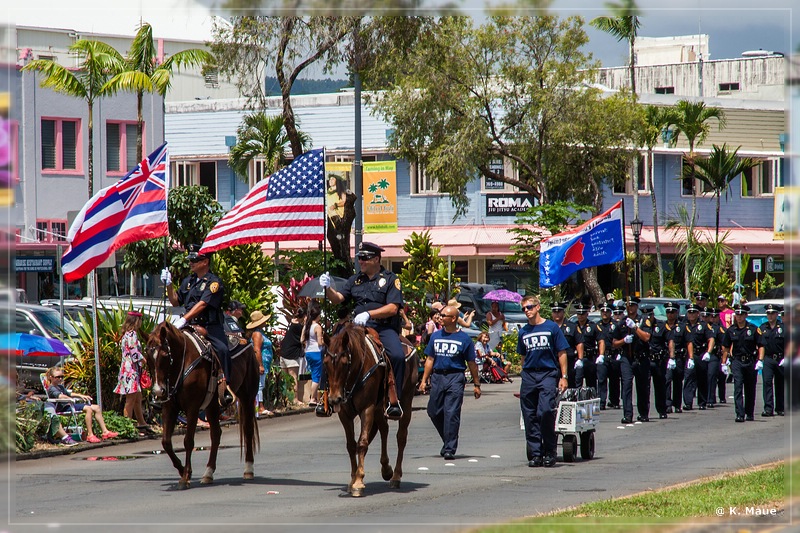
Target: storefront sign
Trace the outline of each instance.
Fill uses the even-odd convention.
[[[766,261],[766,272],[784,272],[784,260],[776,260],[771,256],[767,256]]]
[[[55,265],[55,257],[36,257],[15,257],[15,268],[16,272],[53,272]]]
[[[512,216],[519,212],[523,212],[537,204],[535,198],[527,193],[512,193],[508,194],[486,194],[486,216]]]

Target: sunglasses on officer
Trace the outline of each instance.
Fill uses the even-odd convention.
[[[360,253],[356,255],[357,260],[362,261],[368,261],[378,256],[376,254]]]

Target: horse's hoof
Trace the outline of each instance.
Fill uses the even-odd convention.
[[[189,481],[183,482],[185,481],[181,481],[180,483],[179,481],[178,488],[180,490],[185,490],[190,488],[190,483]]]
[[[386,468],[382,469],[382,477],[384,481],[388,481],[392,479],[393,475],[394,475],[393,470],[390,466]]]
[[[245,472],[243,475],[243,479],[248,480],[253,480],[254,478],[254,473],[252,472]]]
[[[354,497],[361,497],[362,495],[362,489],[352,489],[351,492],[351,496]]]
[[[389,484],[389,487],[393,489],[396,489],[400,487],[400,480],[391,480]]]
[[[207,485],[208,484],[213,484],[214,480],[213,477],[207,477],[205,476],[201,478],[200,483],[201,484]]]

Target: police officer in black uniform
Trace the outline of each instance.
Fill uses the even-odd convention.
[[[620,368],[622,383],[623,424],[632,424],[633,410],[632,397],[634,373],[635,368],[638,372],[642,365],[634,364],[648,358],[649,350],[648,344],[650,339],[650,319],[639,317],[639,305],[640,299],[636,297],[629,297],[626,301],[627,315],[625,319],[620,321],[617,326],[613,343],[615,347],[621,349]],[[638,389],[640,385],[645,385],[643,381],[637,380],[637,401],[638,419],[644,422],[649,421],[649,394],[640,394]],[[649,375],[648,377],[648,390],[649,388]]]
[[[684,370],[689,351],[694,349],[688,341],[688,329],[685,322],[679,319],[677,311],[667,312],[667,320],[665,326],[670,354],[670,358],[667,362],[666,384],[667,394],[667,413],[673,412],[678,413],[682,412]],[[687,310],[692,308],[695,304],[691,304]]]
[[[351,299],[355,304],[353,322],[358,325],[370,327],[377,331],[384,349],[390,360],[395,378],[398,403],[392,403],[387,407],[386,416],[392,419],[399,419],[403,414],[400,403],[405,371],[405,354],[399,339],[400,327],[399,311],[404,305],[400,282],[396,274],[386,269],[380,264],[382,248],[371,242],[361,242],[356,255],[360,268],[360,273],[350,277],[340,292],[334,289],[330,285],[330,277],[327,273],[320,275],[320,285],[325,287],[326,294],[332,303],[339,304]]]
[[[576,381],[576,369],[583,366],[583,345],[574,323],[565,320],[565,311],[568,306],[568,302],[560,302],[556,301],[551,304],[551,308],[552,320],[559,326],[569,345],[567,350],[568,380],[568,388],[574,388],[582,385]]]
[[[598,336],[600,332],[596,323],[588,319],[589,304],[584,302],[580,302],[576,305],[575,310],[577,317],[577,323],[575,326],[578,336],[578,340],[583,346],[583,357],[580,365],[575,368],[576,372],[576,385],[581,386],[585,377],[585,385],[596,389],[598,385],[598,379],[596,359],[599,353],[598,348]]]
[[[706,394],[706,408],[714,408],[721,369],[721,359],[720,355],[722,351],[721,342],[721,338],[724,333],[724,329],[719,323],[717,319],[719,312],[718,308],[706,307],[701,313],[702,318],[706,323],[710,329],[710,334],[711,340],[709,344],[710,350],[701,356],[701,362],[698,364],[705,364],[706,368],[706,380],[705,384]],[[701,389],[698,389],[698,402],[701,398]],[[702,387],[703,383],[698,379],[698,387]],[[701,404],[700,408],[702,411],[703,407]]]
[[[784,416],[784,395],[785,367],[784,350],[785,346],[784,335],[784,324],[778,320],[778,313],[784,309],[780,306],[770,303],[765,307],[768,321],[760,326],[762,334],[759,345],[764,348],[762,369],[764,410],[761,414],[762,417],[780,416]]]
[[[668,418],[667,412],[666,377],[666,367],[669,356],[669,349],[667,337],[666,323],[654,317],[651,320],[651,335],[649,343],[649,353],[650,373],[652,381],[656,410],[659,415],[659,419],[664,419]],[[667,302],[664,307],[667,313],[673,312],[677,314],[678,306],[672,302]]]
[[[222,406],[226,407],[234,400],[225,383],[230,379],[230,361],[226,335],[223,326],[224,320],[222,308],[225,292],[221,279],[210,270],[210,255],[200,253],[200,245],[190,244],[188,248],[188,259],[192,273],[182,281],[180,287],[176,290],[173,285],[171,275],[167,268],[163,270],[161,278],[166,284],[168,297],[173,306],[182,305],[186,312],[173,325],[180,329],[186,324],[198,326],[206,330],[208,339],[213,346],[222,366],[223,376],[220,380],[218,390]]]
[[[696,393],[700,410],[705,410],[707,401],[707,387],[708,363],[714,342],[713,331],[706,322],[700,319],[700,312],[706,309],[694,304],[687,309],[687,316],[686,323],[688,331],[687,346],[690,346],[687,360],[683,394],[684,400],[683,410],[692,410],[694,398]],[[704,293],[695,293],[701,295]]]
[[[242,315],[245,306],[241,303],[235,300],[231,300],[228,305],[224,318],[224,328],[226,333],[243,336],[244,332],[239,323],[238,320]]]
[[[597,392],[600,399],[600,409],[605,411],[607,403],[609,379],[608,381],[611,356],[606,356],[612,344],[614,323],[611,320],[611,314],[613,307],[612,302],[606,301],[600,305],[601,321],[595,325],[598,354],[595,360],[597,372]]]
[[[624,304],[618,310],[610,300],[601,306],[601,321],[597,324],[600,330],[599,345],[603,358],[601,365],[605,365],[605,369],[598,368],[598,383],[601,388],[600,382],[603,377],[606,385],[601,396],[601,410],[605,405],[605,395],[607,391],[608,408],[620,409],[620,384],[619,361],[621,350],[613,347],[613,342],[619,318],[624,312]]]
[[[764,347],[758,347],[761,340],[761,333],[760,329],[747,320],[749,306],[737,303],[734,307],[734,324],[727,330],[722,344],[728,351],[728,355],[732,360],[731,367],[734,378],[734,399],[736,415],[736,422],[753,421],[754,417],[755,396],[758,374],[758,370],[763,367]]]

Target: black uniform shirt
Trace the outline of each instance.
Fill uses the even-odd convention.
[[[223,321],[221,308],[224,295],[224,287],[219,277],[209,270],[206,275],[200,278],[194,273],[183,280],[177,292],[178,301],[188,312],[200,301],[206,302],[206,306],[202,313],[189,322],[200,326],[215,325],[222,325]]]
[[[577,335],[578,342],[582,342],[584,345],[585,355],[594,355],[598,353],[598,344],[599,336],[601,332],[597,324],[590,320],[588,320],[582,327],[579,322],[575,326],[578,336]]]
[[[626,346],[630,346],[632,356],[645,356],[649,355],[649,347],[648,342],[643,341],[635,334],[633,329],[629,328],[626,323],[625,317],[619,321],[615,330],[614,337],[615,340],[624,339],[628,334],[633,335],[633,343],[629,345],[623,345],[622,350],[623,355],[627,354]],[[637,321],[641,330],[651,334],[652,326],[649,318],[644,318],[641,322]]]
[[[709,324],[703,321],[699,321],[693,325],[687,320],[686,322],[686,326],[688,333],[687,342],[692,342],[694,346],[694,355],[701,357],[707,350],[709,339],[713,338],[714,333]]]
[[[400,282],[396,274],[381,267],[380,271],[370,279],[364,272],[351,276],[340,291],[346,300],[351,299],[355,302],[354,315],[367,311],[371,311],[392,303],[398,305],[398,312],[404,305]],[[380,325],[388,325],[399,328],[399,314],[391,318],[375,320]]]
[[[682,357],[686,354],[686,347],[688,335],[687,323],[678,320],[674,325],[664,324],[667,331],[667,342],[674,341],[675,349],[675,358]]]
[[[651,335],[649,343],[651,353],[655,355],[664,355],[668,354],[668,342],[666,326],[665,322],[654,318],[652,321]]]
[[[728,328],[723,339],[723,346],[730,350],[731,357],[754,357],[756,354],[761,335],[761,330],[750,322],[746,322],[744,327],[740,328],[735,324]]]
[[[785,330],[782,322],[777,322],[775,327],[770,327],[769,322],[765,322],[760,326],[761,334],[758,344],[760,346],[764,346],[765,350],[765,356],[775,357],[777,359],[783,358],[785,344],[784,337]]]
[[[726,328],[720,324],[713,323],[709,325],[712,330],[715,341],[713,351],[710,353],[717,356],[721,358],[722,356],[722,352],[721,348],[726,330]]]
[[[237,320],[233,315],[225,314],[224,319],[224,328],[226,333],[231,334],[236,334],[241,335],[244,333]]]
[[[616,322],[612,319],[607,322],[601,321],[597,323],[598,333],[597,339],[598,341],[602,339],[605,343],[605,353],[607,354],[619,352],[619,349],[613,347],[612,343],[617,326]]]
[[[576,347],[581,342],[580,337],[575,324],[567,321],[565,321],[560,327],[561,330],[569,345],[569,347],[566,351],[569,358],[577,357]]]

